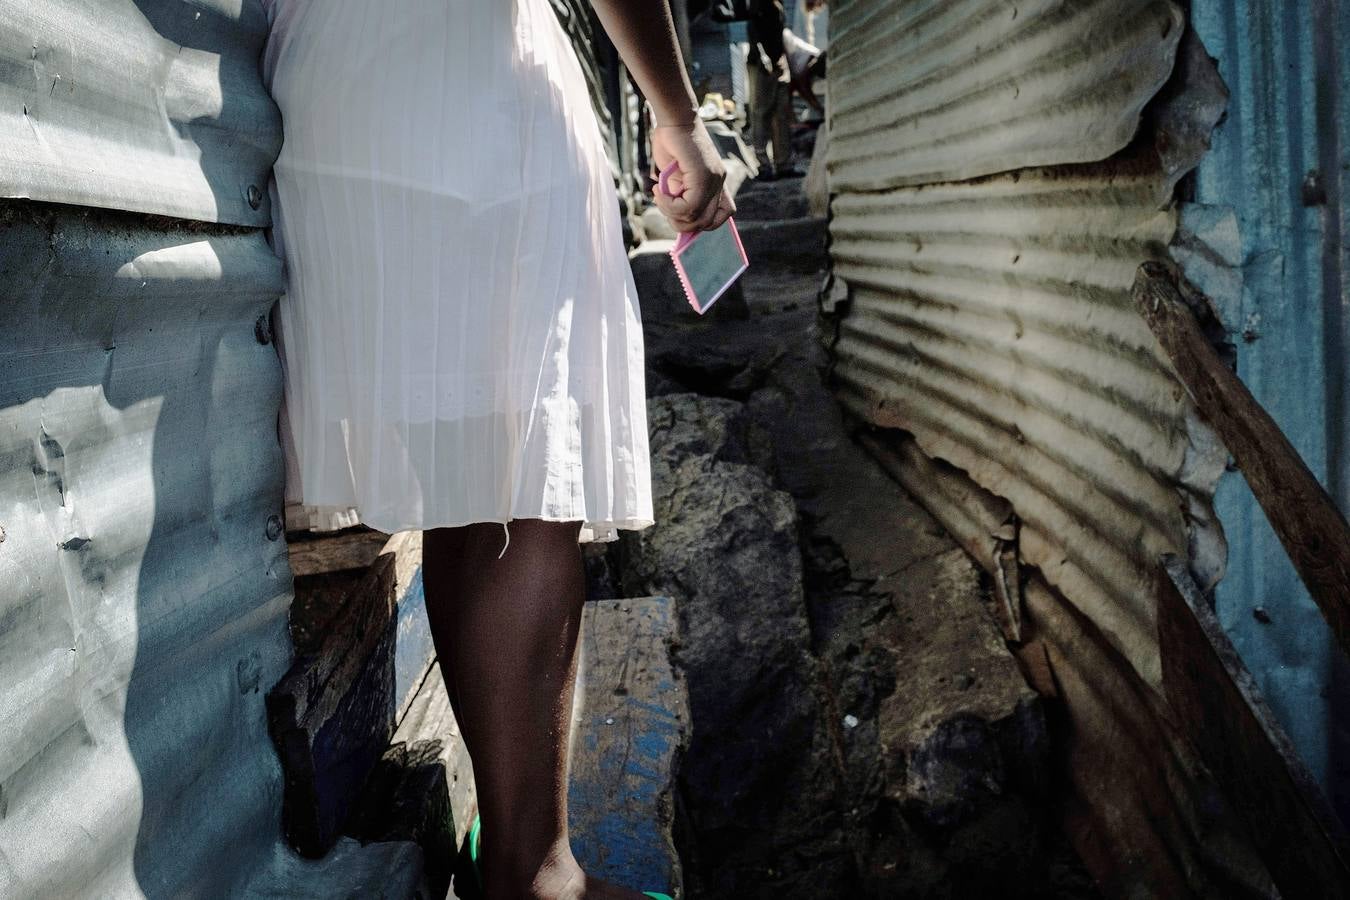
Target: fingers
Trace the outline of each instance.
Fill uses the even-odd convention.
[[[720,178],[716,190],[709,196],[697,218],[695,224],[695,229],[705,231],[711,229],[719,208],[719,200],[722,192]]]
[[[677,231],[708,231],[721,227],[736,210],[735,204],[724,189],[719,189],[717,193],[700,209],[681,198],[657,198],[657,204]]]
[[[735,205],[727,192],[724,189],[719,195],[712,224],[709,226],[709,230],[714,230],[721,227],[735,211]]]
[[[725,176],[716,176],[703,185],[691,178],[687,184],[684,195],[677,198],[656,198],[658,206],[678,231],[694,231],[709,230],[718,226],[725,216],[718,218],[723,206],[724,198],[727,205],[734,209],[722,186]]]
[[[680,168],[669,180],[669,189],[676,197],[667,196],[657,186],[654,191],[655,203],[677,231],[684,232],[709,230],[719,227],[736,208],[724,189],[726,173],[711,141],[700,123],[696,123],[696,127],[686,130],[659,127],[653,132],[652,139],[654,168],[662,168],[676,161]]]

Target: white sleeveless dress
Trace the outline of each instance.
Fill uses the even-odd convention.
[[[652,523],[641,325],[609,164],[579,63],[547,0],[270,0],[272,30],[263,70],[283,115],[285,143],[275,168],[276,246],[286,260],[289,286],[275,317],[285,379],[282,438],[287,450],[291,524],[321,530],[362,522],[385,532],[526,518],[584,522],[582,540],[605,540]]]

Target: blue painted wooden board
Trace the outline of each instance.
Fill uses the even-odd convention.
[[[677,896],[682,889],[680,869],[672,838],[674,784],[677,761],[689,736],[686,687],[671,663],[670,650],[676,631],[674,602],[666,597],[588,602],[583,622],[581,674],[569,793],[570,828],[574,853],[587,872],[635,889],[665,891]]]

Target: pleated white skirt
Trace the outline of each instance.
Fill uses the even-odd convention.
[[[612,540],[616,528],[639,529],[652,523],[641,326],[609,165],[581,68],[547,0],[274,0],[265,74],[283,115],[285,143],[275,168],[276,244],[288,267],[288,293],[278,305],[277,338],[286,378],[282,435],[288,462],[288,497],[303,526],[321,530],[362,522],[385,532],[526,518],[584,522],[582,540]]]

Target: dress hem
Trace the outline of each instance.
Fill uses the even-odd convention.
[[[508,526],[510,522],[525,519],[549,522],[575,522],[582,525],[579,543],[608,542],[618,539],[618,530],[640,531],[655,524],[652,518],[627,518],[591,520],[574,516],[526,515],[515,515],[507,517],[481,517],[460,521],[429,524],[425,522],[399,522],[396,527],[387,527],[364,517],[353,507],[317,506],[289,504],[286,511],[287,530],[321,533],[340,530],[362,524],[389,535],[403,531],[421,531],[443,527],[462,527],[473,524],[496,524]]]

